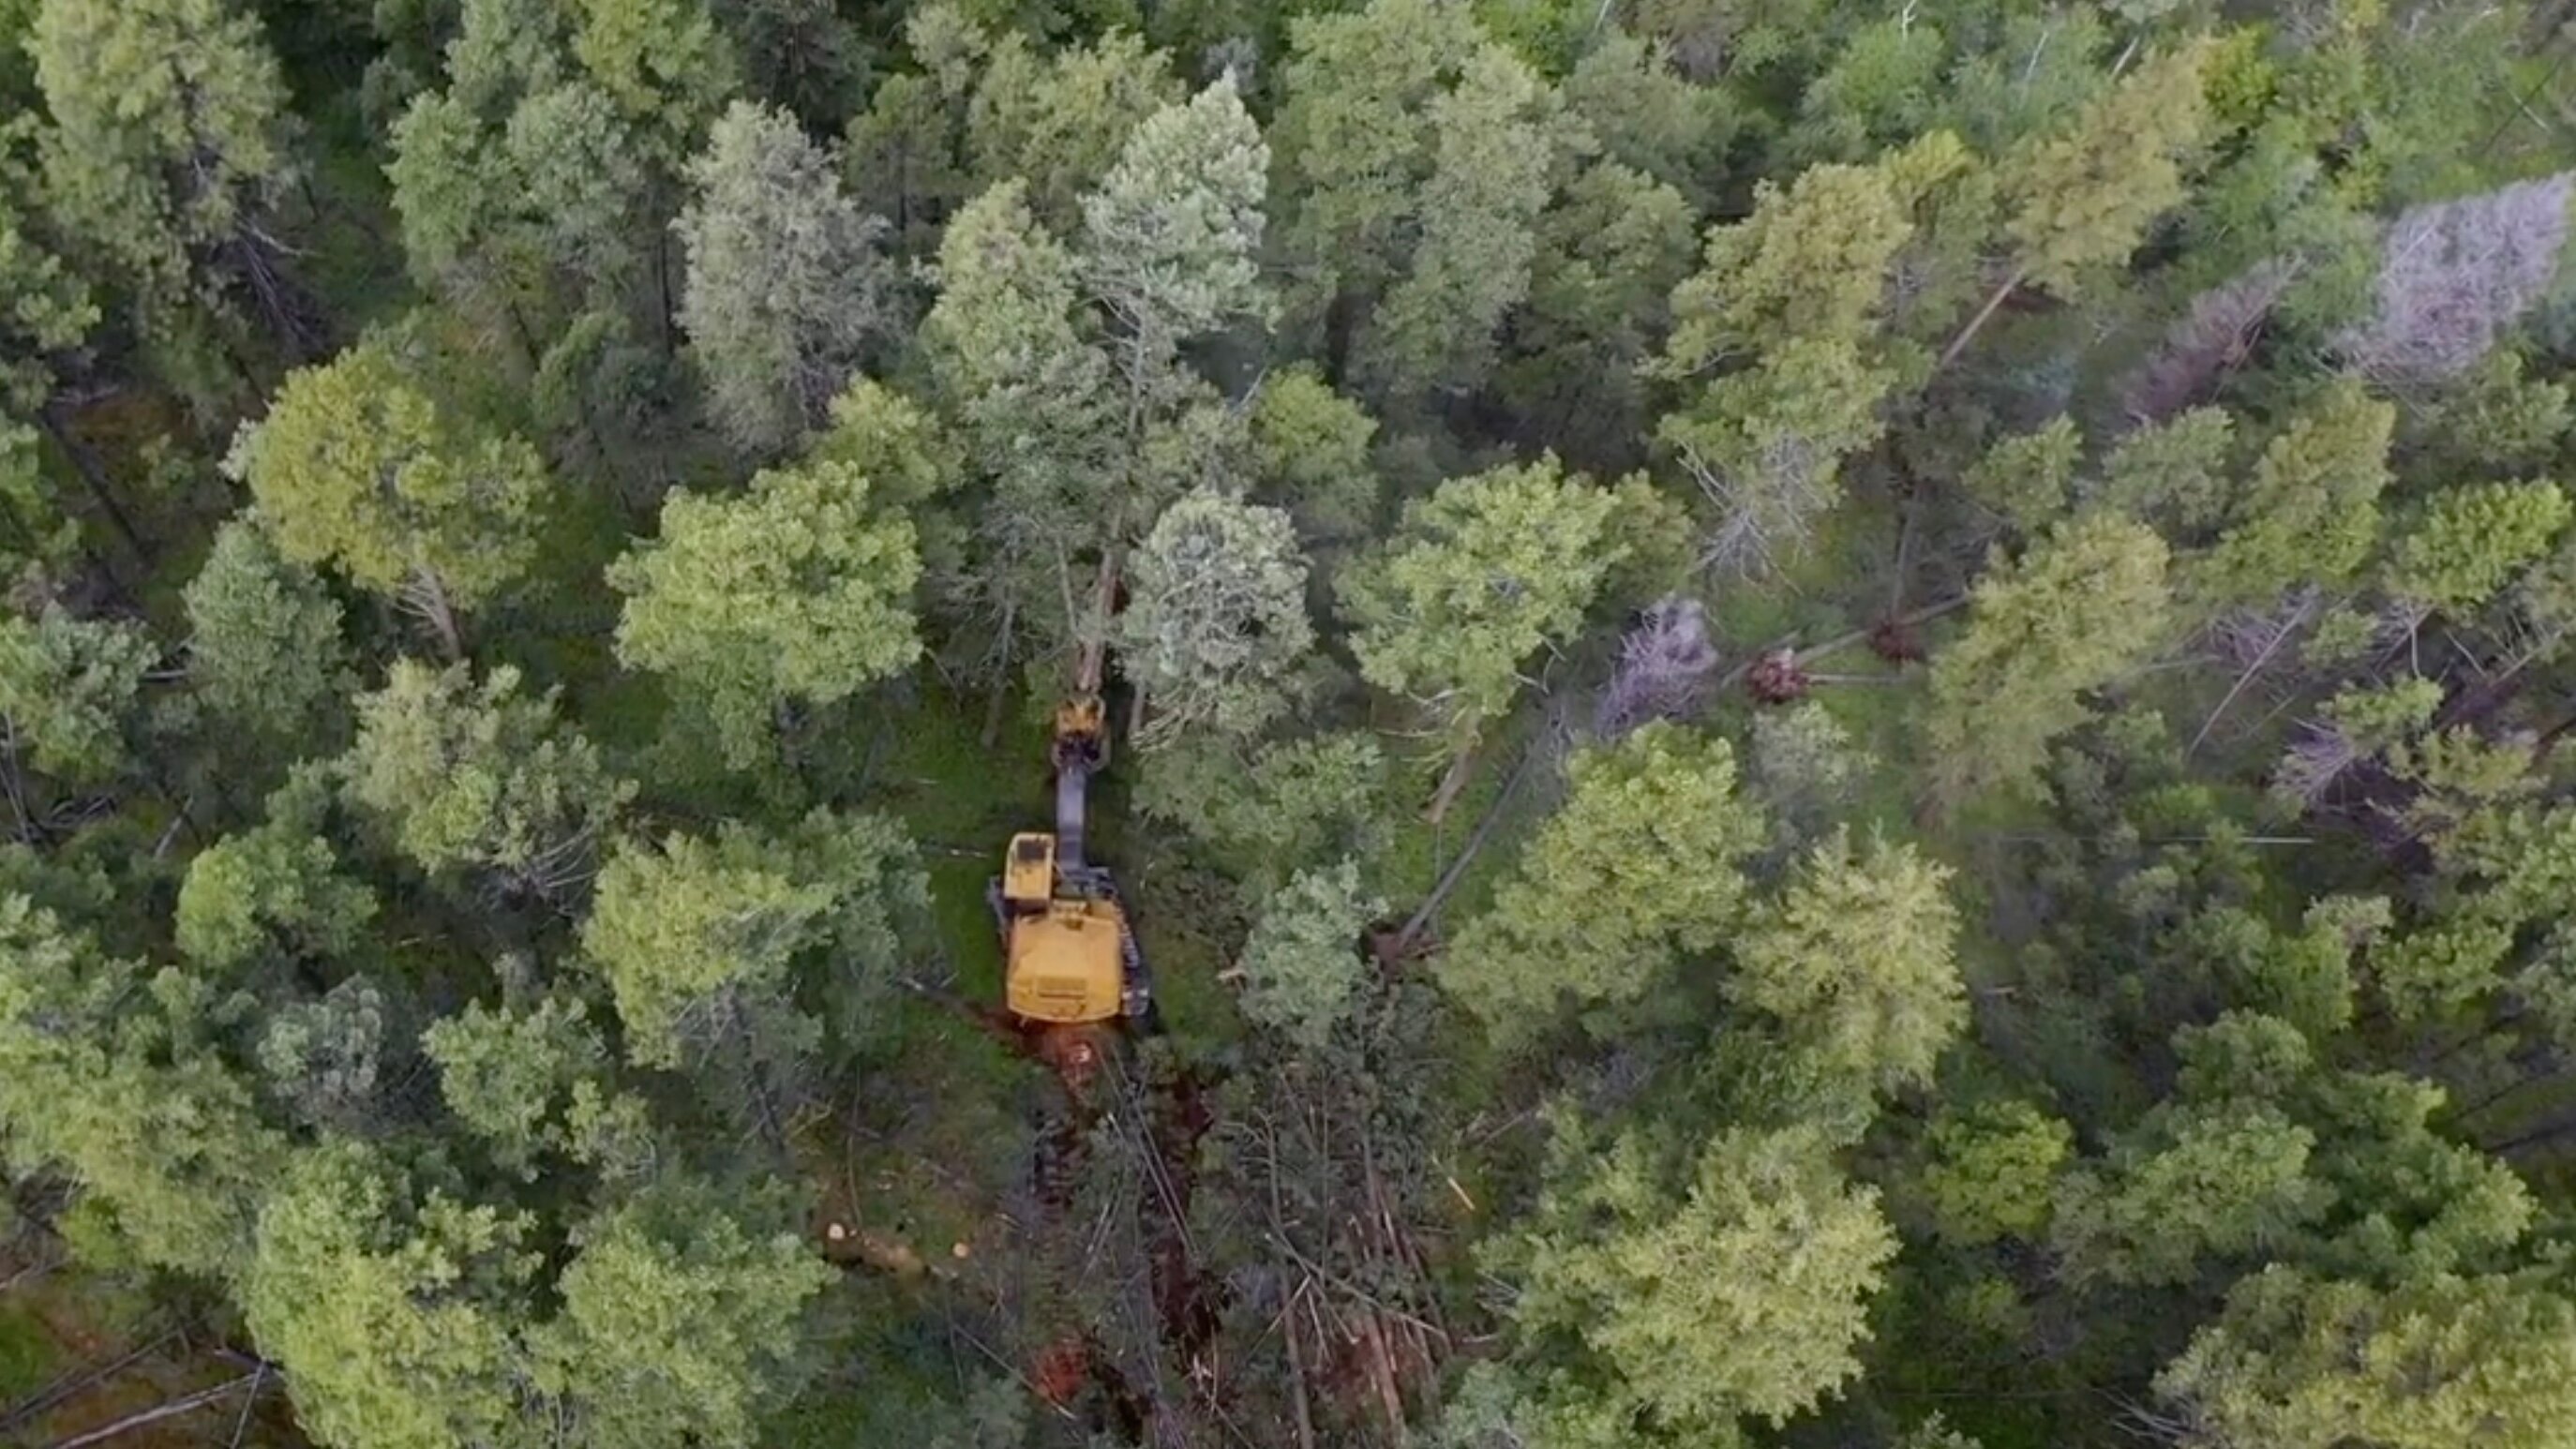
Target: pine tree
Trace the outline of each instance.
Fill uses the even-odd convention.
[[[1867,1078],[1884,1090],[1926,1083],[1941,1052],[1966,1023],[1966,1003],[1952,949],[1959,922],[1947,894],[1948,872],[1905,846],[1874,840],[1859,848],[1840,832],[1811,851],[1779,899],[1760,908],[1735,945],[1736,965],[1725,986],[1731,999],[1781,1020],[1791,1039],[1835,1069]]]
[[[787,114],[736,101],[714,124],[706,149],[690,165],[695,197],[676,225],[688,268],[679,317],[706,378],[716,418],[737,445],[755,457],[775,454],[820,423],[889,318],[891,278],[877,248],[886,225],[844,194],[828,157]]]
[[[1776,1424],[1811,1408],[1861,1371],[1856,1347],[1868,1337],[1868,1301],[1898,1245],[1872,1190],[1847,1184],[1814,1132],[1731,1130],[1721,1134],[1700,1154],[1686,1191],[1677,1197],[1658,1188],[1644,1145],[1625,1138],[1608,1154],[1561,1161],[1530,1230],[1511,1255],[1525,1265],[1513,1316],[1525,1332],[1569,1331],[1616,1369],[1620,1396],[1675,1429],[1702,1436],[1727,1434],[1737,1416],[1755,1414]]]
[[[1539,78],[1505,50],[1487,45],[1468,63],[1455,89],[1429,103],[1432,166],[1416,201],[1420,232],[1402,274],[1371,314],[1355,360],[1356,373],[1389,402],[1418,405],[1436,393],[1467,393],[1481,385],[1497,359],[1499,329],[1507,313],[1527,297],[1537,247],[1539,214],[1549,198],[1554,102]]]
[[[611,776],[592,742],[560,722],[556,692],[527,696],[514,666],[496,666],[478,686],[463,663],[439,671],[409,659],[395,662],[383,688],[358,699],[359,738],[347,761],[351,797],[381,820],[404,853],[431,874],[488,871],[512,890],[558,901],[578,892],[590,879],[599,843],[635,787]]]
[[[1315,637],[1305,612],[1305,568],[1289,516],[1279,510],[1241,503],[1216,493],[1198,493],[1167,508],[1125,568],[1128,605],[1118,614],[1116,638],[1122,665],[1150,705],[1148,730],[1156,739],[1196,728],[1243,736],[1257,730],[1288,706],[1292,672],[1305,660]]]
[[[1944,363],[1955,360],[2014,291],[2032,284],[2064,298],[2075,295],[2098,270],[2127,260],[2150,224],[2183,198],[2187,165],[2211,137],[2212,121],[2202,80],[2211,52],[2206,42],[2195,42],[2148,57],[2059,128],[2021,143],[2003,158],[1999,171],[2004,237],[2010,249],[2007,274],[1945,350]]]
[[[2277,1265],[2245,1280],[2230,1295],[2224,1315],[2196,1334],[2189,1349],[2157,1378],[2157,1391],[2200,1427],[2205,1442],[2317,1449],[2356,1441],[2423,1449],[2470,1439],[2511,1449],[2538,1449],[2557,1442],[2576,1407],[2576,1306],[2543,1286],[2500,1277],[2437,1277],[2384,1291],[2361,1283],[2323,1280]]]
[[[46,138],[45,170],[48,193],[73,229],[142,291],[149,326],[165,338],[185,334],[200,286],[217,295],[231,286],[244,286],[291,351],[300,350],[302,327],[276,270],[281,248],[261,227],[261,212],[292,174],[283,134],[286,88],[257,20],[221,0],[43,0],[27,42],[54,129]]]
[[[1969,628],[1934,661],[1929,729],[1936,789],[1953,802],[1987,788],[2024,787],[2043,764],[2048,744],[2086,718],[2085,696],[2141,662],[2163,640],[2168,606],[2165,545],[2147,528],[2113,515],[2098,515],[2062,525],[2021,559],[1978,580]]]
[[[1760,844],[1758,812],[1736,798],[1734,757],[1727,743],[1660,721],[1632,732],[1614,746],[1578,755],[1568,762],[1568,802],[1533,835],[1493,906],[1461,927],[1438,967],[1443,986],[1501,1039],[1523,1041],[1552,1025],[1561,1004],[1612,1012],[1594,1019],[1605,1023],[1658,988],[1683,956],[1709,952],[1738,920],[1746,886],[1736,864]]]
[[[1523,662],[1543,647],[1569,638],[1624,551],[1609,530],[1619,495],[1564,476],[1553,458],[1445,482],[1428,498],[1408,506],[1401,530],[1367,561],[1341,579],[1342,611],[1354,628],[1352,647],[1369,682],[1415,700],[1449,740],[1463,763],[1486,722],[1506,709],[1521,687]]]

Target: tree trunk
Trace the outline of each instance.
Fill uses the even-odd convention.
[[[153,562],[153,556],[130,517],[109,488],[103,469],[88,446],[74,437],[62,419],[59,404],[49,403],[39,413],[39,425],[64,453],[117,532],[138,558],[148,566]]]
[[[1945,369],[1956,361],[1973,339],[2027,277],[2027,265],[2016,268],[1995,290],[1941,355],[1938,366]]]
[[[543,368],[543,357],[534,331],[527,318],[518,298],[504,288],[502,305],[526,357],[530,376],[534,377]]]
[[[1538,755],[1536,748],[1525,748],[1511,772],[1507,776],[1485,815],[1419,908],[1407,919],[1394,938],[1394,954],[1400,956],[1410,951],[1453,891],[1464,878],[1469,864],[1481,852]]]
[[[1299,1449],[1315,1449],[1316,1441],[1312,1423],[1307,1377],[1300,1344],[1300,1333],[1296,1311],[1302,1300],[1302,1292],[1292,1298],[1282,1317],[1282,1328],[1291,1375],[1295,1432]]]
[[[435,572],[425,567],[415,568],[412,584],[404,591],[405,602],[431,626],[438,638],[446,658],[453,662],[465,659],[465,647],[460,625],[444,584]]]
[[[167,1402],[155,1408],[128,1415],[106,1425],[56,1442],[50,1449],[79,1449],[167,1419],[191,1412],[220,1400],[245,1387],[256,1391],[268,1372],[264,1367],[214,1387]]]
[[[1477,744],[1471,743],[1459,749],[1449,766],[1425,812],[1425,820],[1435,825],[1440,823],[1470,778],[1479,752]]]
[[[676,312],[670,275],[669,240],[667,236],[658,236],[654,246],[654,271],[663,349],[666,355],[675,355],[677,349]]]

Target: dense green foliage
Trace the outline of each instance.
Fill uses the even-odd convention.
[[[0,0],[0,1438],[422,1449],[1101,1448],[2559,1449],[2576,1437],[2576,774],[2557,748],[2576,724],[2576,73],[2564,9],[2433,0],[1165,0]],[[1155,970],[1154,1013],[1082,1039],[1009,1020],[986,887],[1009,835],[1049,824],[1044,724],[1083,660],[1102,660],[1112,737],[1087,829]]]

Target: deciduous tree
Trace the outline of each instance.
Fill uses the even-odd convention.
[[[372,889],[345,869],[340,852],[323,832],[329,804],[327,780],[308,770],[271,798],[268,820],[253,829],[219,839],[191,859],[177,899],[174,929],[177,946],[193,963],[220,976],[239,971],[266,955],[288,964],[339,959],[356,950],[379,905]]]
[[[627,598],[615,638],[619,662],[665,675],[675,693],[699,702],[716,721],[728,759],[740,767],[757,761],[783,711],[796,704],[830,704],[912,663],[921,650],[910,604],[920,569],[913,526],[872,499],[870,481],[851,463],[820,461],[758,475],[744,496],[716,499],[678,490],[664,502],[661,536],[612,563],[606,579]]]
[[[1027,203],[1040,223],[1059,230],[1070,228],[1080,215],[1081,197],[1111,170],[1133,131],[1157,110],[1182,100],[1182,90],[1165,57],[1132,33],[1114,32],[1045,56],[1016,31],[982,42],[989,47],[982,74],[974,85],[965,128],[966,149],[976,180],[986,187],[1014,177],[1023,181]]]
[[[364,588],[397,601],[429,623],[452,658],[463,654],[460,614],[494,598],[534,566],[535,530],[549,487],[542,460],[526,441],[455,415],[409,375],[389,342],[362,342],[329,364],[295,372],[283,383],[267,417],[241,433],[226,466],[249,487],[283,555],[304,564],[335,566]]]
[[[740,83],[739,58],[701,0],[575,0],[574,52],[599,86],[643,132],[667,166],[697,149],[700,138]]]
[[[1411,229],[1419,215],[1419,191],[1433,164],[1435,126],[1430,105],[1455,84],[1479,49],[1479,34],[1469,11],[1419,0],[1377,0],[1362,11],[1301,16],[1290,24],[1291,54],[1281,77],[1284,97],[1274,135],[1280,154],[1281,192],[1292,203],[1283,228],[1282,245],[1303,280],[1291,300],[1305,321],[1321,324],[1338,300],[1344,308],[1342,334],[1400,275]]]
[[[441,1095],[449,1110],[481,1142],[502,1168],[533,1178],[540,1153],[572,1148],[567,1118],[574,1088],[599,1076],[607,1059],[605,1046],[578,999],[550,997],[523,1008],[489,1008],[478,1001],[432,1023],[422,1034],[423,1053],[438,1067]]]
[[[351,795],[383,821],[396,844],[423,869],[434,874],[486,870],[511,890],[560,900],[587,884],[600,840],[634,787],[610,775],[597,749],[575,729],[560,723],[555,692],[523,694],[517,669],[498,665],[478,685],[462,663],[440,671],[409,659],[396,661],[383,688],[358,699],[358,741],[348,760]]]
[[[2456,614],[2474,610],[2493,597],[2522,570],[2545,555],[2572,515],[2570,504],[2555,482],[2479,483],[2446,488],[2431,498],[2421,519],[2398,540],[2390,564],[2389,588],[2398,598],[2421,607]]]

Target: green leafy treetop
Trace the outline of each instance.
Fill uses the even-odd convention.
[[[340,607],[310,571],[285,559],[255,519],[236,518],[219,529],[206,561],[182,593],[190,627],[187,655],[188,680],[211,714],[276,756],[330,749],[346,738],[352,681]]]
[[[449,1110],[484,1144],[499,1165],[533,1180],[542,1151],[571,1149],[567,1120],[570,1093],[597,1079],[606,1062],[606,1048],[580,1001],[554,996],[526,1008],[491,1009],[476,1001],[424,1029],[423,1052],[438,1067],[441,1095]]]
[[[1243,862],[1246,893],[1255,897],[1279,885],[1288,872],[1329,861],[1344,853],[1365,855],[1376,836],[1378,797],[1386,781],[1386,756],[1374,734],[1353,730],[1248,747],[1244,742],[1207,732],[1187,737],[1147,754],[1138,765],[1135,802],[1143,816],[1178,825],[1226,859]]]
[[[452,657],[463,653],[458,614],[491,600],[534,566],[537,548],[535,530],[549,487],[542,459],[527,441],[458,418],[414,382],[388,342],[372,339],[348,350],[330,364],[298,370],[283,382],[265,419],[243,429],[226,464],[230,472],[248,485],[282,553],[301,564],[334,566],[371,592],[394,599],[429,622]]]
[[[571,0],[579,25],[574,37],[574,52],[596,82],[652,141],[659,154],[672,162],[696,149],[698,139],[738,84],[739,60],[702,0]]]
[[[394,1168],[364,1146],[344,1140],[298,1154],[260,1209],[256,1245],[240,1286],[244,1320],[265,1355],[283,1368],[305,1433],[335,1449],[443,1449],[454,1444],[506,1442],[520,1408],[517,1291],[534,1271],[538,1258],[524,1247],[532,1222],[523,1214],[464,1203],[435,1191],[417,1195]]]
[[[1167,739],[1175,731],[1203,728],[1237,736],[1255,732],[1287,706],[1293,672],[1307,657],[1315,637],[1305,609],[1306,570],[1289,515],[1277,509],[1243,503],[1219,493],[1201,491],[1166,508],[1124,570],[1130,599],[1115,623],[1121,666],[1144,693],[1149,707],[1147,736]]]
[[[1900,378],[1880,334],[1894,265],[1917,231],[1915,211],[1922,197],[1969,167],[1969,158],[1955,136],[1937,131],[1872,165],[1811,167],[1787,187],[1762,182],[1749,217],[1710,229],[1701,270],[1672,289],[1672,336],[1647,371],[1673,381],[1709,380],[1658,428],[1659,438],[1719,512],[1701,553],[1704,563],[1748,572],[1776,565],[1803,547],[1817,520],[1840,500],[1840,460],[1882,434],[1878,405]]]
[[[176,945],[193,963],[219,974],[231,973],[263,957],[294,963],[346,958],[358,949],[379,906],[374,891],[344,868],[340,853],[325,834],[331,802],[329,775],[319,767],[304,767],[268,801],[268,819],[253,829],[220,838],[192,857],[179,891],[173,925]]]
[[[2191,1281],[2218,1260],[2278,1253],[2321,1216],[2331,1201],[2331,1190],[2308,1173],[2316,1134],[2268,1106],[2248,1105],[2162,1110],[2121,1144],[2105,1169],[2088,1167],[2069,1174],[2056,1201],[2054,1237],[2072,1281],[2170,1285]]]
[[[437,875],[466,870],[489,871],[511,890],[559,900],[577,893],[590,879],[599,842],[635,787],[610,775],[596,748],[577,731],[559,723],[554,692],[534,697],[522,693],[516,668],[497,666],[478,686],[464,664],[438,670],[409,659],[396,661],[383,689],[360,698],[358,741],[348,760],[351,795],[385,822],[398,846],[423,869]]]
[[[1311,366],[1300,365],[1268,373],[1252,401],[1248,427],[1257,499],[1287,510],[1308,543],[1346,543],[1367,538],[1373,528],[1379,501],[1379,482],[1370,464],[1369,449],[1378,425],[1359,405],[1333,391]]]
[[[1247,1018],[1280,1031],[1306,1050],[1322,1049],[1352,1009],[1369,969],[1361,957],[1361,934],[1387,907],[1362,889],[1357,864],[1347,858],[1334,867],[1299,872],[1266,902],[1241,953],[1240,964],[1246,983],[1242,1004]]]
[[[2216,546],[2186,570],[2187,591],[2205,608],[2234,603],[2267,604],[2283,590],[2302,581],[2333,585],[2349,579],[2366,560],[2380,530],[2377,500],[2389,480],[2387,460],[2396,409],[2348,383],[2336,386],[2268,443]]]
[[[714,123],[706,148],[689,167],[697,195],[675,225],[688,265],[679,316],[702,367],[716,419],[736,444],[753,456],[775,455],[823,420],[889,315],[891,276],[877,249],[885,225],[844,193],[829,156],[784,112],[737,101]]]
[[[750,1449],[756,1424],[798,1377],[803,1312],[832,1271],[792,1233],[762,1234],[753,1224],[761,1190],[718,1192],[712,1184],[674,1173],[573,1226],[568,1263],[541,1294],[534,1217],[419,1185],[375,1150],[341,1139],[299,1154],[265,1203],[241,1293],[245,1320],[264,1353],[283,1369],[304,1431],[334,1449],[420,1449],[560,1441],[568,1425],[579,1425],[578,1442],[648,1449]]]
[[[2186,169],[2215,131],[2203,77],[2213,50],[2207,41],[2194,41],[2147,58],[2053,131],[2027,139],[2006,155],[1998,168],[2004,235],[2011,249],[2011,272],[1949,346],[1944,362],[1955,358],[2016,288],[2031,283],[2062,297],[2074,295],[2089,278],[2129,258],[2153,221],[2185,199]]]
[[[1651,1152],[1633,1136],[1578,1163],[1561,1161],[1534,1214],[1535,1226],[1506,1250],[1522,1281],[1513,1316],[1525,1334],[1569,1333],[1603,1358],[1618,1373],[1617,1395],[1674,1432],[1724,1436],[1738,1416],[1754,1415],[1777,1424],[1814,1407],[1861,1372],[1857,1348],[1868,1336],[1868,1301],[1899,1246],[1872,1190],[1847,1183],[1818,1134],[1806,1129],[1766,1132],[1737,1129],[1722,1133],[1700,1154],[1686,1192],[1677,1198],[1659,1186]]]
[[[1433,166],[1419,193],[1419,236],[1403,274],[1372,314],[1355,365],[1379,395],[1395,403],[1419,403],[1441,392],[1464,393],[1483,383],[1495,363],[1499,330],[1507,313],[1527,297],[1538,243],[1536,224],[1549,195],[1556,99],[1537,75],[1502,47],[1487,45],[1467,65],[1456,88],[1430,102]]]
[[[287,90],[256,18],[226,0],[43,0],[27,43],[54,126],[45,155],[48,192],[78,233],[142,286],[160,309],[187,300],[195,259],[226,243],[272,246],[250,236],[257,210],[290,175],[281,127]]]
[[[910,598],[921,572],[914,526],[875,495],[871,480],[849,462],[819,461],[759,474],[742,496],[710,498],[679,489],[664,501],[661,535],[610,564],[606,581],[626,598],[615,639],[619,662],[666,676],[674,693],[701,703],[717,724],[727,758],[740,767],[756,761],[770,742],[774,724],[792,703],[827,705],[910,666],[921,654]]]
[[[1716,948],[1739,915],[1745,885],[1735,863],[1758,848],[1764,836],[1758,812],[1735,795],[1736,769],[1728,743],[1666,722],[1647,724],[1610,747],[1577,754],[1568,764],[1569,798],[1531,839],[1492,907],[1459,930],[1437,965],[1442,985],[1499,1037],[1520,1039],[1545,1029],[1564,1000],[1586,1007],[1622,1007],[1638,1002],[1664,982],[1679,956]]]
[[[2277,1265],[2242,1281],[2230,1294],[2224,1314],[2196,1334],[2189,1348],[2156,1379],[2157,1390],[2192,1433],[2190,1442],[2218,1449],[2331,1449],[2358,1442],[2398,1449],[2436,1449],[2470,1443],[2506,1449],[2545,1449],[2561,1443],[2576,1417],[2576,1304],[2541,1282],[2499,1277],[2436,1276],[2389,1289],[2320,1279]]]
[[[977,183],[988,186],[1012,178],[1022,179],[1037,219],[1051,227],[1068,229],[1079,216],[1081,195],[1111,170],[1128,138],[1156,111],[1181,99],[1182,89],[1165,54],[1151,49],[1135,34],[1114,31],[1095,40],[1042,55],[1023,33],[1011,32],[989,42],[978,36],[969,43],[990,45],[989,58],[968,105],[964,137]],[[935,6],[920,12],[926,21],[944,11]],[[915,28],[915,44],[927,38]]]
[[[1061,584],[1076,549],[1144,522],[1127,518],[1128,499],[1119,481],[1120,417],[1111,361],[1075,324],[1081,286],[1075,256],[1034,220],[1023,184],[1013,180],[995,185],[962,208],[946,230],[936,268],[941,291],[921,327],[920,341],[942,404],[976,470],[990,480],[991,492],[976,521],[982,562],[957,608],[983,646],[974,668],[986,679],[1004,678],[1015,666],[1071,650],[1091,625],[1087,593],[1069,597]]]
[[[2036,777],[2051,741],[2083,722],[2088,712],[2083,697],[2142,663],[2164,639],[2168,606],[2165,543],[2147,527],[2109,513],[2062,524],[2021,559],[1979,578],[1968,630],[1933,662],[1931,731],[1936,789],[1953,802],[1987,788],[2020,788]]]
[[[2421,520],[2399,540],[2390,564],[2389,591],[2412,604],[2453,614],[2474,610],[2496,595],[2522,570],[2546,555],[2571,518],[2570,502],[2554,482],[2470,483],[2442,490],[2429,503]]]
[[[1676,326],[1656,370],[1672,377],[1687,377],[1730,357],[1750,355],[1798,338],[1856,340],[1867,334],[1882,309],[1888,268],[1915,228],[1887,167],[1826,165],[1810,168],[1785,187],[1767,180],[1758,185],[1748,217],[1709,229],[1701,270],[1675,288],[1671,301]]]
[[[136,963],[109,959],[86,933],[69,931],[49,912],[13,894],[0,898],[0,1128],[6,1128],[9,1164],[21,1174],[50,1166],[79,1186],[138,1263],[221,1279],[239,1268],[249,1248],[252,1218],[275,1170],[284,1140],[261,1118],[250,1082],[219,1059],[207,1038],[205,991],[173,970],[151,975]]]
[[[0,614],[0,716],[13,736],[13,750],[24,750],[36,769],[68,785],[103,783],[133,766],[138,758],[139,701],[145,677],[156,667],[160,651],[141,627],[129,621],[80,619],[59,606],[49,606],[33,620],[16,613]]]
[[[1269,306],[1257,261],[1265,226],[1263,211],[1270,154],[1228,74],[1185,103],[1164,106],[1136,128],[1100,186],[1083,199],[1082,269],[1091,291],[1139,351],[1161,366],[1177,344],[1244,318],[1261,318]]]
[[[1791,1036],[1831,1067],[1869,1079],[1885,1089],[1928,1083],[1939,1054],[1967,1023],[1966,999],[1953,954],[1959,919],[1947,893],[1948,871],[1908,847],[1874,839],[1857,849],[1841,831],[1810,852],[1780,898],[1759,909],[1735,947],[1736,965],[1726,984],[1730,998],[1779,1019]]]
[[[82,344],[103,317],[92,287],[66,256],[70,243],[50,233],[36,170],[17,154],[35,132],[35,117],[24,116],[0,126],[0,293],[9,299],[0,309],[0,406],[21,417],[34,415],[51,400],[57,381],[51,359]]]
[[[2035,432],[2007,437],[1997,442],[1961,480],[1968,492],[2023,533],[2034,532],[2064,512],[2082,452],[2082,436],[2072,420],[2061,416]]]
[[[1351,646],[1369,683],[1419,701],[1463,745],[1472,742],[1484,722],[1505,710],[1523,683],[1522,666],[1537,650],[1570,638],[1623,552],[1609,528],[1619,495],[1563,474],[1553,457],[1445,482],[1428,498],[1408,505],[1401,530],[1372,557],[1344,575],[1342,609],[1355,628]]]
[[[1933,1121],[1929,1142],[1932,1155],[1920,1179],[1938,1233],[1949,1242],[1975,1247],[2007,1236],[2035,1241],[2049,1224],[2056,1175],[2073,1150],[2073,1132],[2067,1123],[2024,1101],[2010,1100],[1962,1113],[1946,1113]]]
[[[576,1229],[577,1251],[558,1282],[562,1311],[531,1334],[537,1388],[564,1403],[599,1443],[662,1448],[752,1449],[764,1413],[781,1402],[811,1361],[805,1351],[805,1307],[836,1274],[795,1233],[761,1233],[746,1223],[733,1195],[705,1183],[681,1180],[658,1185]]]
[[[600,874],[595,905],[581,932],[584,951],[605,976],[615,997],[630,1059],[647,1066],[680,1066],[781,1029],[780,1055],[799,1055],[814,1043],[812,1023],[780,1020],[816,950],[829,947],[837,968],[829,994],[851,1014],[863,1015],[880,1001],[902,959],[899,925],[926,904],[926,887],[900,829],[879,817],[815,813],[790,832],[774,837],[731,823],[712,840],[675,835],[656,847],[638,842],[621,843]]]
[[[1469,11],[1427,0],[1377,0],[1361,11],[1302,15],[1291,24],[1291,55],[1282,73],[1285,98],[1274,132],[1281,158],[1282,193],[1294,201],[1283,235],[1284,250],[1300,265],[1299,311],[1319,317],[1338,293],[1371,298],[1395,280],[1409,229],[1416,222],[1417,190],[1430,169],[1434,132],[1429,103],[1456,81],[1478,49],[1478,30]]]

